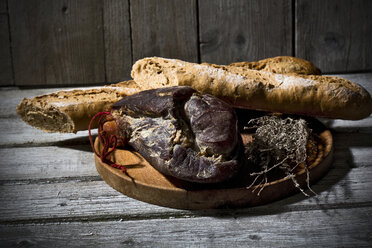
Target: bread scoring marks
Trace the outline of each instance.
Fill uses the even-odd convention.
[[[61,101],[59,102],[49,102],[50,105],[58,108],[62,107],[66,107],[70,106],[75,105],[80,102],[78,101],[71,102],[65,101]]]
[[[174,64],[176,64],[176,66],[183,68],[185,68],[187,63],[188,62],[184,62],[180,60],[174,59],[169,59],[157,57],[155,57],[156,60],[156,58],[158,59],[162,59],[164,63],[166,63],[170,62]],[[153,58],[148,58],[151,59]]]
[[[201,77],[206,76],[213,79],[213,81],[220,82],[228,82],[233,84],[233,88],[239,85],[249,84],[247,84],[247,79],[244,77],[240,75],[229,72],[226,71],[221,69],[212,67],[207,65],[194,64],[190,64],[198,71],[198,76]]]
[[[208,77],[218,81],[227,81],[237,83],[235,82],[244,83],[246,80],[246,78],[237,74],[231,73],[218,68],[211,67],[211,66],[185,62],[175,59],[163,59],[164,62],[170,62],[181,68],[187,69],[187,65],[197,70],[198,72],[198,76],[201,77],[206,75]]]
[[[282,89],[287,89],[297,87],[305,88],[306,87],[313,87],[319,84],[319,83],[311,79],[308,79],[300,77],[283,75],[284,74],[273,74],[278,84],[277,88],[278,87]]]
[[[107,94],[107,98],[106,96],[101,96],[99,95],[103,93],[97,93],[95,98],[92,94],[81,95],[66,97],[54,97],[47,100],[45,102],[51,106],[53,106],[57,108],[60,108],[72,106],[76,106],[77,109],[79,105],[88,104],[93,104],[97,105],[99,104],[103,105],[108,104],[111,102],[116,101],[120,99],[120,97],[112,95],[116,92],[111,92]],[[89,95],[93,96],[89,98],[83,98],[88,95]]]
[[[134,88],[126,87],[127,88],[120,87],[110,86],[106,86],[108,87],[104,87],[104,89],[107,89],[119,92],[120,93],[125,93],[123,94],[128,95],[136,93],[139,91],[139,88],[132,87]]]

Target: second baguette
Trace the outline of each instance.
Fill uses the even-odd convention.
[[[180,60],[151,57],[137,61],[133,66],[131,75],[142,89],[149,89],[168,86],[185,85],[190,86],[201,92],[212,94],[224,100],[235,107],[267,111],[340,119],[347,119],[354,120],[368,117],[372,111],[372,100],[368,92],[362,87],[343,78],[329,76],[307,75],[288,75],[248,69],[244,67],[224,66],[214,66],[185,62]]]

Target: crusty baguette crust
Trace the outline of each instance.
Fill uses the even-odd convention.
[[[207,65],[186,62],[179,60],[153,57],[139,60],[133,66],[131,74],[134,80],[144,89],[148,89],[168,86],[183,85],[191,86],[201,92],[212,94],[226,101],[236,107],[267,111],[340,119],[349,119],[354,120],[368,117],[372,111],[372,101],[368,92],[362,87],[345,79],[337,77],[312,75],[288,75],[248,69],[244,67]]]
[[[300,58],[288,56],[279,56],[277,57],[269,58],[261,60],[254,62],[238,62],[230,64],[229,66],[239,67],[243,67],[247,69],[251,69],[256,70],[265,71],[282,74],[291,74],[314,75],[320,75],[321,71],[315,66],[310,62],[306,60]]]
[[[92,88],[94,89],[61,91],[45,95],[37,96],[31,99],[24,98],[17,107],[17,112],[26,123],[39,129],[49,132],[75,133],[81,130],[87,130],[91,118],[98,112],[110,110],[111,105],[123,97],[139,92],[140,88],[133,80],[107,86]]]

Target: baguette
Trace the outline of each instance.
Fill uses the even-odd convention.
[[[103,111],[109,111],[112,104],[124,97],[139,92],[140,88],[133,80],[107,86],[84,90],[73,90],[61,91],[45,95],[37,96],[31,99],[24,98],[17,107],[17,112],[25,123],[48,132],[76,133],[81,130],[87,130],[91,118],[97,113]]]
[[[203,93],[208,93],[219,97],[235,107],[274,112],[340,119],[358,120],[367,117],[372,113],[372,101],[368,92],[362,87],[345,79],[331,76],[307,75],[293,75],[278,74],[266,71],[259,71],[237,66],[222,66],[190,63],[179,60],[153,57],[139,60],[133,66],[131,74],[134,80],[139,84],[142,89],[147,89],[181,85],[190,86]]]

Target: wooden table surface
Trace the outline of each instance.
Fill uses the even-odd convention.
[[[22,98],[51,92],[61,89],[34,89],[0,88],[0,218],[0,247],[58,247],[62,246],[119,247],[127,246],[152,247],[182,247],[186,246],[209,247],[290,247],[294,246],[363,247],[372,247],[372,116],[359,121],[321,120],[332,130],[335,145],[334,160],[331,170],[311,188],[319,194],[308,198],[300,193],[274,203],[251,208],[191,211],[160,207],[129,198],[114,190],[101,179],[95,167],[93,154],[89,145],[87,132],[79,132],[75,134],[58,134],[44,133],[25,124],[16,114],[15,108]],[[339,75],[362,85],[372,94],[372,73],[365,74],[347,74]]]

